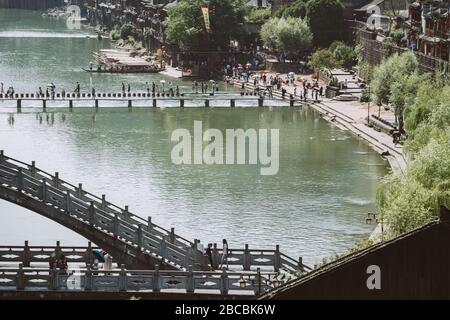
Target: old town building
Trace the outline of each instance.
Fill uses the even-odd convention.
[[[433,1],[417,1],[409,5],[409,18],[407,25],[408,46],[412,49],[417,50],[428,56],[434,57],[449,61],[449,40],[450,42],[449,31],[450,22],[449,15],[449,2],[445,0]]]

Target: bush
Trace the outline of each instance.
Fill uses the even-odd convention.
[[[310,48],[313,36],[310,30],[306,20],[299,18],[291,18],[273,18],[267,21],[262,27],[260,32],[261,38],[265,46],[280,53],[289,54]]]
[[[333,53],[334,58],[338,61],[341,66],[347,69],[349,69],[356,64],[356,57],[357,59],[356,53],[353,47],[347,45],[341,42],[339,43],[335,44],[334,49],[329,48],[331,49]]]
[[[333,53],[328,49],[318,49],[312,56],[310,61],[309,62],[309,66],[316,71],[318,71],[324,68],[331,69],[339,66],[339,62],[335,59]]]
[[[116,25],[112,31],[111,29],[110,36],[111,40],[116,41],[120,39],[121,38],[120,34],[120,30]]]
[[[423,225],[438,218],[439,214],[439,205],[444,204],[450,205],[450,85],[439,88],[429,78],[420,87],[408,105],[405,115],[405,124],[409,137],[406,143],[406,149],[411,160],[408,164],[408,169],[405,175],[391,175],[387,177],[380,187],[377,198],[379,211],[388,226],[389,236],[393,237]]]
[[[371,94],[370,96],[368,88],[366,88],[362,91],[359,101],[361,102],[368,103],[366,102],[372,101]]]
[[[120,38],[124,40],[130,39],[128,38],[134,36],[134,29],[132,25],[130,24],[124,24],[120,29]]]
[[[265,21],[271,17],[271,8],[270,6],[265,8],[252,7],[249,12],[248,17],[249,22],[261,23]]]

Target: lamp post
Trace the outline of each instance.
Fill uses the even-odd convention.
[[[368,92],[369,96],[368,101],[368,110],[367,108],[368,114],[367,121],[367,125],[370,126],[370,100],[371,94],[370,83],[368,86]]]

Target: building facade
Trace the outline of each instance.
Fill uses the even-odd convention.
[[[406,32],[408,41],[408,47],[418,51],[426,55],[449,61],[450,22],[449,11],[450,5],[448,1],[444,0],[436,0],[434,1],[416,1],[409,5],[409,19],[407,22],[407,28]]]

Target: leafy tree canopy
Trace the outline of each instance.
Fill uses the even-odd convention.
[[[309,62],[310,67],[315,70],[318,71],[323,68],[326,68],[331,69],[339,66],[339,63],[335,58],[332,52],[328,49],[318,49],[312,56]]]
[[[289,17],[287,18],[273,18],[267,21],[262,27],[260,33],[262,41],[266,47],[278,52],[287,55],[310,48],[313,37],[307,22],[305,19]]]
[[[275,13],[276,17],[280,17],[279,18],[283,17],[285,18],[290,17],[305,18],[307,9],[306,5],[307,1],[308,0],[295,0],[291,5],[282,7]]]
[[[404,77],[417,72],[418,63],[414,54],[410,52],[406,52],[401,55],[396,54],[390,57],[378,66],[374,71],[372,85],[375,101],[378,104],[386,103],[390,102],[392,85],[397,81]]]
[[[209,0],[208,2],[210,9],[210,22],[211,32],[207,34],[203,17],[201,10],[201,6],[207,2],[203,0],[180,0],[177,5],[169,9],[166,21],[165,20],[167,41],[178,44],[182,47],[199,48],[217,50],[219,46],[223,51],[229,44],[230,40],[234,39],[239,40],[243,35],[245,18],[248,12],[248,7],[244,0]]]
[[[306,5],[307,9],[307,16],[310,22],[311,31],[314,35],[314,45],[322,47],[328,47],[333,41],[342,39],[343,27],[343,6],[340,0],[309,0]]]

